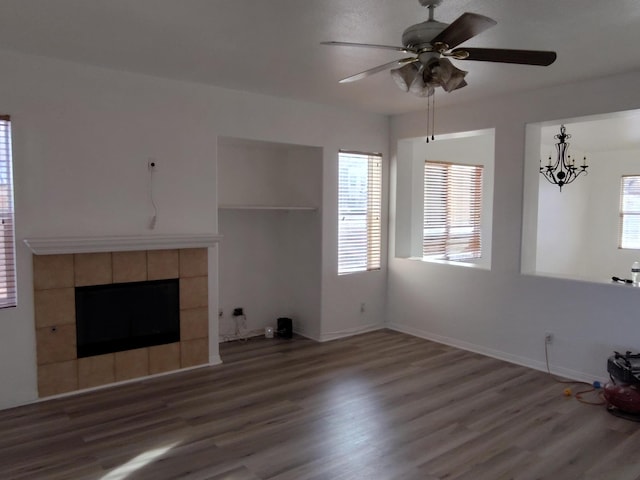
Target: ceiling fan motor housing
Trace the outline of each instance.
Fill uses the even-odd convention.
[[[435,7],[439,6],[442,2],[442,0],[419,0],[419,2],[422,6],[429,7]]]
[[[409,27],[403,32],[402,39],[403,46],[413,48],[418,50],[431,45],[431,41],[446,28],[448,24],[432,20],[427,20],[427,21],[416,24]]]

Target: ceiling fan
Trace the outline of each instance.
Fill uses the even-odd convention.
[[[325,45],[359,47],[391,50],[413,54],[411,56],[380,65],[340,80],[340,83],[357,81],[384,70],[392,69],[390,73],[401,89],[421,97],[431,97],[437,87],[442,87],[448,93],[467,85],[465,78],[467,72],[457,68],[449,59],[483,61],[544,66],[552,64],[556,58],[556,53],[552,51],[525,50],[465,47],[455,48],[460,44],[493,26],[498,22],[485,16],[473,13],[464,13],[451,24],[442,23],[434,19],[434,8],[441,4],[443,0],[419,0],[419,3],[429,9],[429,20],[408,27],[402,34],[402,47],[382,45],[331,41],[321,43]]]

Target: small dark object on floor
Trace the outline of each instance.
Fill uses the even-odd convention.
[[[276,332],[278,337],[282,338],[291,339],[293,335],[292,319],[283,317],[277,319],[277,328]]]

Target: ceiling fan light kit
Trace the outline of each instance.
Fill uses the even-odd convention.
[[[386,63],[340,80],[341,83],[353,82],[388,69],[396,84],[404,91],[420,97],[432,97],[439,86],[446,92],[451,92],[467,85],[465,78],[467,72],[456,67],[448,58],[465,61],[469,60],[543,66],[548,66],[556,60],[556,53],[551,51],[522,50],[486,48],[455,48],[462,43],[494,26],[497,22],[488,17],[473,13],[464,13],[450,24],[434,20],[434,10],[443,0],[419,0],[420,4],[428,8],[429,12],[428,20],[408,27],[402,34],[402,47],[394,46],[330,41],[321,43],[325,45],[383,49],[413,54],[413,56]]]
[[[400,89],[405,92],[409,92],[409,89],[413,81],[416,77],[418,73],[419,69],[413,62],[404,66],[390,71],[392,77]]]

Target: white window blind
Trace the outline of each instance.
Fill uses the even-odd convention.
[[[483,166],[426,161],[424,169],[424,210],[423,233],[423,256],[432,259],[461,260],[481,258],[481,223]]]
[[[621,182],[620,207],[620,224],[619,247],[625,249],[640,249],[640,175],[627,175],[622,177]]]
[[[14,236],[14,219],[12,175],[11,132],[11,126],[10,117],[0,115],[0,235],[0,308],[15,307],[17,302]]]
[[[338,274],[342,274],[379,269],[381,258],[381,225],[382,203],[382,157],[378,154],[361,153],[341,151],[339,155],[338,202]]]

